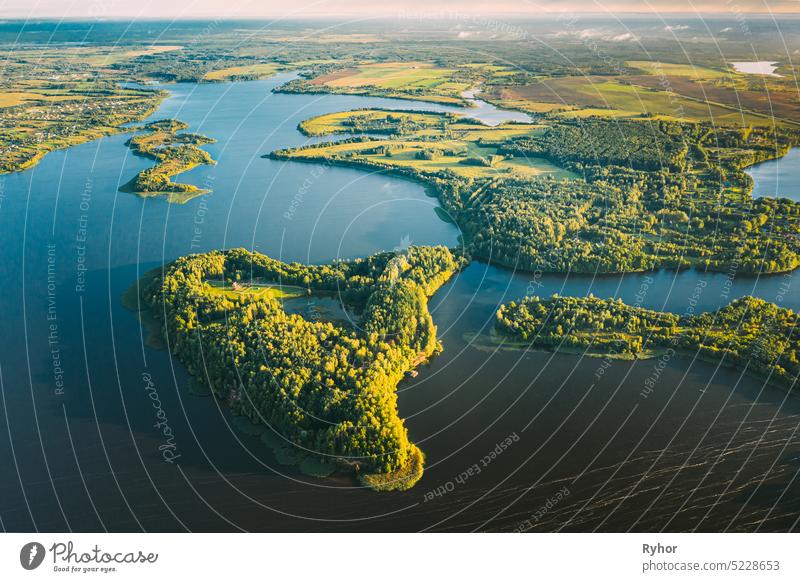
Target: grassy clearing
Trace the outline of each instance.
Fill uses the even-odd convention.
[[[218,82],[222,82],[234,80],[252,80],[269,77],[275,74],[280,69],[277,65],[270,63],[257,64],[231,67],[213,71],[206,73],[203,78],[204,81]]]
[[[535,157],[525,158],[520,157],[507,159],[498,155],[498,148],[456,139],[438,141],[434,142],[410,139],[374,140],[366,142],[325,144],[287,153],[281,157],[307,160],[342,159],[382,165],[388,167],[413,169],[423,173],[436,173],[447,170],[461,176],[475,178],[514,174],[530,177],[549,175],[559,178],[576,178],[575,174],[557,166],[544,159]],[[392,152],[390,156],[377,150],[388,147]],[[490,165],[480,165],[477,160],[490,160]],[[445,150],[459,152],[458,156],[449,154]],[[429,154],[425,159],[421,157],[423,153],[438,152]]]
[[[6,92],[0,93],[0,107],[10,107],[22,104],[29,101],[41,99],[42,96],[34,93],[24,92]]]
[[[731,77],[731,72],[718,70],[705,67],[684,64],[664,63],[653,61],[627,61],[626,65],[630,67],[642,70],[645,74],[656,76],[679,76],[690,77],[698,79],[719,79]]]
[[[416,62],[407,63],[384,63],[366,64],[340,72],[318,78],[311,82],[315,84],[322,84],[332,87],[354,88],[368,86],[373,86],[385,89],[407,90],[418,88],[431,88],[439,86],[445,83],[450,83],[456,69],[440,68],[428,63]],[[466,82],[458,85],[466,90],[469,86]]]
[[[305,120],[299,124],[299,130],[306,135],[311,136],[329,135],[339,133],[382,133],[387,134],[415,132],[426,129],[442,129],[447,120],[453,117],[445,114],[429,114],[410,111],[397,111],[377,109],[365,109],[361,110],[340,112],[321,115]]]
[[[241,287],[235,287],[226,281],[218,280],[206,280],[206,291],[211,294],[223,296],[229,299],[236,299],[243,296],[259,299],[290,299],[308,296],[308,291],[302,287],[290,285],[284,285],[273,283],[262,283],[258,282],[241,284]]]
[[[135,57],[150,55],[180,50],[184,47],[180,45],[154,45],[141,49],[126,51],[123,55],[127,58],[137,58]]]
[[[335,133],[398,133],[385,139],[328,143],[285,152],[280,157],[308,160],[341,159],[373,164],[391,168],[410,169],[425,173],[437,173],[447,170],[461,176],[473,178],[513,174],[530,177],[549,175],[559,178],[574,178],[575,174],[538,157],[508,157],[499,154],[498,145],[509,138],[536,135],[544,127],[538,124],[521,124],[511,123],[493,127],[486,126],[476,121],[439,113],[412,113],[377,110],[359,110],[322,115],[303,122],[299,128],[308,135],[323,135]]]

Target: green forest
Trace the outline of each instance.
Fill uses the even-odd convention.
[[[754,297],[743,297],[714,312],[685,316],[630,306],[618,300],[589,297],[568,297],[554,296],[549,299],[531,297],[501,305],[496,314],[496,326],[501,334],[529,345],[551,349],[579,349],[591,355],[608,355],[642,357],[669,350],[686,352],[739,369],[743,369],[776,382],[790,385],[800,372],[800,339],[795,333],[799,318],[794,312]]]
[[[439,348],[435,327],[427,307],[428,298],[462,266],[462,260],[444,247],[412,247],[401,253],[381,253],[368,258],[323,265],[285,263],[241,249],[186,256],[174,262],[150,280],[143,280],[139,295],[152,314],[161,318],[171,351],[183,362],[195,379],[229,404],[233,411],[254,423],[267,426],[272,437],[329,465],[356,470],[361,483],[376,490],[408,489],[421,478],[425,456],[409,439],[403,421],[398,415],[395,389],[399,381]],[[301,287],[311,294],[336,297],[362,314],[357,327],[330,321],[311,321],[285,310],[280,299],[265,294],[221,293],[208,282],[226,282],[234,291],[255,283]]]

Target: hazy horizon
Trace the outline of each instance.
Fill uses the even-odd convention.
[[[225,19],[287,19],[326,18],[331,19],[390,18],[412,13],[417,17],[434,19],[454,14],[467,16],[517,18],[544,18],[565,13],[577,13],[589,15],[707,15],[734,16],[744,14],[800,14],[800,7],[795,0],[734,0],[719,2],[682,0],[649,2],[644,3],[633,0],[618,0],[607,3],[592,1],[524,0],[492,2],[469,0],[386,0],[379,5],[363,0],[296,0],[288,9],[285,2],[249,0],[197,0],[184,3],[179,6],[148,0],[134,4],[117,0],[100,1],[42,0],[34,3],[17,0],[0,2],[0,18],[11,19],[44,18],[67,19],[118,19],[131,18],[197,20],[210,18]]]

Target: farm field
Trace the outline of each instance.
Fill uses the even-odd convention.
[[[465,63],[455,67],[444,67],[424,62],[366,62],[360,61],[348,66],[340,66],[316,72],[307,79],[300,79],[289,83],[280,89],[286,92],[323,92],[353,94],[362,94],[395,98],[409,98],[446,104],[465,105],[462,93],[486,80],[506,77],[514,72],[505,67],[478,63]]]
[[[213,81],[218,82],[236,80],[253,80],[270,76],[276,73],[280,69],[277,65],[270,63],[255,64],[231,67],[215,70],[207,73],[203,78],[204,81]]]
[[[307,289],[293,285],[284,285],[273,283],[249,282],[235,285],[222,280],[212,279],[205,280],[204,292],[211,295],[220,296],[230,300],[235,300],[241,297],[263,300],[268,299],[290,299],[308,296]]]
[[[318,136],[339,133],[406,133],[412,131],[416,133],[431,130],[441,130],[449,117],[444,115],[434,115],[410,111],[401,111],[370,109],[338,112],[319,116],[302,121],[297,128],[306,136]]]
[[[566,117],[583,117],[592,115],[625,118],[650,117],[666,120],[697,122],[707,121],[725,125],[766,125],[772,121],[767,117],[692,98],[658,88],[638,86],[629,81],[621,80],[610,80],[606,77],[564,77],[537,81],[523,86],[496,87],[487,92],[489,100],[507,107],[512,107],[535,113],[547,112]],[[660,82],[658,77],[646,77],[647,81],[656,84]]]
[[[541,157],[531,156],[509,157],[499,153],[502,142],[512,138],[536,135],[544,127],[537,124],[508,123],[495,127],[489,127],[474,121],[447,114],[394,112],[379,110],[358,110],[324,115],[301,122],[300,128],[309,135],[318,135],[338,133],[370,133],[370,127],[374,133],[397,134],[397,138],[327,143],[281,153],[287,159],[322,159],[333,158],[381,165],[388,168],[409,169],[426,174],[433,174],[446,171],[468,178],[480,178],[501,175],[516,175],[529,177],[550,176],[558,179],[577,177],[573,172],[557,166]]]
[[[744,75],[734,71],[684,64],[632,60],[625,63],[628,71],[614,76],[583,75],[548,77],[514,85],[497,84],[486,89],[486,98],[500,105],[533,113],[557,115],[566,118],[597,116],[616,118],[652,117],[656,119],[693,122],[709,122],[722,125],[770,125],[775,122],[781,125],[798,125],[800,117],[800,105],[796,90],[786,80],[755,75]]]

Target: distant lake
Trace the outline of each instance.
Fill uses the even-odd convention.
[[[523,112],[501,109],[487,102],[476,98],[479,89],[474,89],[462,92],[462,95],[473,107],[468,110],[466,116],[478,119],[487,125],[494,126],[507,122],[530,123],[534,120],[529,115]]]
[[[746,171],[754,180],[753,196],[756,198],[765,197],[788,198],[795,201],[800,201],[800,148],[792,148],[784,157],[763,162],[750,167]]]
[[[770,61],[758,61],[756,62],[732,62],[731,64],[737,72],[748,74],[755,74],[779,77],[782,76],[773,72],[778,68],[778,62]]]

